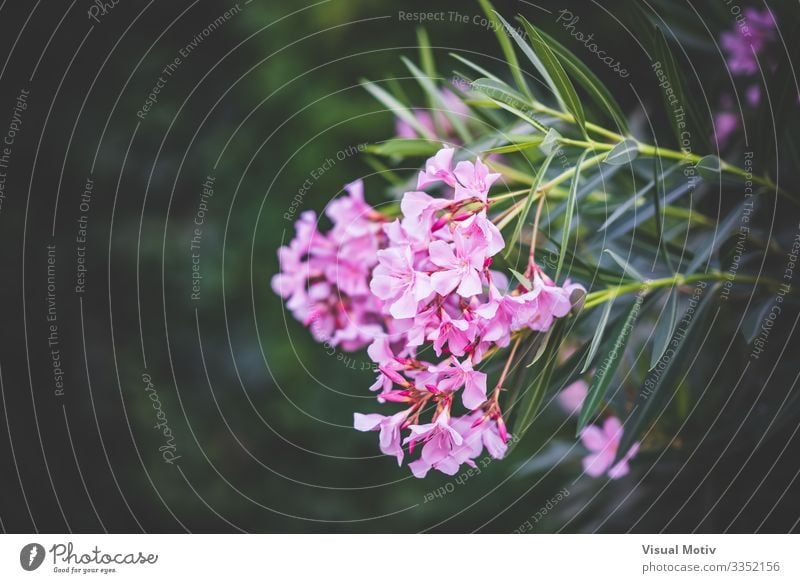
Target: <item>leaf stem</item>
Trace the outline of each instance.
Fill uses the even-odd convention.
[[[781,286],[780,282],[763,277],[737,274],[733,275],[726,273],[715,271],[707,273],[700,273],[689,275],[677,274],[671,277],[635,282],[614,286],[587,294],[583,309],[590,309],[622,295],[639,291],[644,287],[649,290],[682,285],[704,281],[730,281],[738,283],[748,283],[761,284],[774,288]]]

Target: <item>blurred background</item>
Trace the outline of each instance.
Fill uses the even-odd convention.
[[[507,460],[488,463],[466,479],[435,474],[419,481],[378,451],[375,436],[352,430],[352,413],[376,410],[367,388],[375,380],[366,353],[349,354],[315,343],[270,288],[279,246],[293,237],[293,222],[303,210],[321,211],[346,183],[364,176],[370,203],[388,200],[386,182],[364,158],[363,147],[394,135],[394,118],[358,84],[364,78],[395,81],[424,106],[399,57],[418,59],[416,21],[431,10],[444,16],[425,23],[440,73],[460,68],[449,52],[461,53],[507,79],[497,40],[476,2],[329,0],[315,3],[190,1],[33,3],[13,0],[0,4],[0,133],[3,137],[0,220],[1,299],[0,522],[5,531],[139,532],[226,531],[297,532],[514,532],[530,521],[532,531],[792,531],[800,514],[796,415],[770,424],[776,401],[794,396],[798,369],[793,315],[779,318],[757,368],[736,385],[744,346],[705,345],[685,382],[701,384],[723,362],[708,415],[694,415],[684,429],[702,437],[732,391],[739,408],[714,425],[711,437],[640,453],[630,475],[616,482],[579,477],[582,452],[561,409],[553,403]],[[574,51],[607,83],[626,111],[661,107],[661,93],[644,53],[622,15],[596,2],[495,2],[508,19],[520,12]],[[650,2],[649,7],[680,36],[691,88],[712,118],[744,84],[727,73],[725,57],[713,42],[737,24],[728,3]],[[556,21],[560,10],[571,10],[606,51],[624,63],[631,76],[624,79],[602,65]],[[799,227],[796,207],[783,209],[769,203],[757,215],[769,239],[789,246]],[[797,4],[774,3],[787,54],[797,56]],[[776,136],[767,131],[756,165],[777,165]],[[743,133],[734,129],[726,140],[725,159],[741,162]],[[796,177],[797,141],[780,140],[790,182]],[[750,108],[743,119],[757,133],[763,108]]]

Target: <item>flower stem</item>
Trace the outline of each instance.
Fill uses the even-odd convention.
[[[780,282],[762,277],[746,275],[734,275],[717,271],[713,272],[688,275],[677,274],[673,276],[640,282],[635,282],[611,287],[587,294],[583,309],[590,309],[622,295],[639,291],[645,286],[648,290],[677,286],[704,281],[730,281],[738,283],[748,283],[761,284],[773,288],[781,286]]]

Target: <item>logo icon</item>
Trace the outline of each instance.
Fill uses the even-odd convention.
[[[43,546],[37,543],[30,543],[23,547],[20,553],[20,563],[23,569],[27,571],[33,571],[40,567],[44,560],[46,552]]]

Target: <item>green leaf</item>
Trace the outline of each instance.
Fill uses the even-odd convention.
[[[631,138],[627,138],[615,145],[604,160],[605,163],[613,165],[624,165],[629,164],[639,155],[638,142]]]
[[[388,109],[392,111],[396,116],[407,123],[420,135],[430,139],[436,139],[436,136],[427,128],[421,124],[413,113],[393,96],[377,85],[364,79],[362,86]]]
[[[569,77],[558,59],[538,30],[524,17],[520,18],[536,54],[540,58],[532,61],[536,66],[536,60],[540,62],[549,75],[556,97],[560,96],[560,100],[567,111],[571,113],[584,135],[586,135],[585,116],[582,104]]]
[[[436,78],[437,76],[435,66],[435,62],[431,48],[428,35],[425,29],[420,26],[417,30],[417,42],[420,53],[420,61],[422,69],[429,78]]]
[[[518,152],[523,151],[541,146],[543,140],[543,136],[536,136],[522,141],[518,141],[509,145],[501,146],[483,150],[484,154],[498,154]]]
[[[469,60],[455,53],[449,53],[449,55],[472,69],[476,72],[484,77],[492,80],[498,82],[502,82],[501,79],[494,75],[490,72],[484,68]]]
[[[539,29],[539,33],[546,41],[548,45],[572,74],[575,79],[586,91],[589,95],[607,111],[617,126],[619,132],[626,134],[630,132],[626,118],[610,91],[604,85],[600,79],[577,57],[554,38]]]
[[[677,323],[678,287],[673,287],[670,291],[665,305],[654,331],[653,347],[653,351],[651,355],[650,370],[654,369],[665,353],[674,333]]]
[[[541,150],[546,154],[556,153],[562,148],[559,141],[562,136],[556,129],[550,128],[545,136],[541,145]]]
[[[532,95],[525,80],[524,75],[519,65],[516,54],[508,37],[504,32],[504,28],[503,23],[491,4],[488,0],[478,0],[485,15],[490,22],[500,45],[512,75],[518,87],[528,98],[532,98]]]
[[[461,117],[453,112],[440,91],[430,77],[426,76],[415,64],[405,57],[400,58],[425,91],[428,98],[450,122],[463,142],[470,142],[472,138]]]
[[[526,104],[525,97],[503,82],[487,78],[481,78],[474,81],[472,85],[474,90],[484,94],[494,103],[512,113],[525,121],[545,134],[549,130],[540,122],[532,117],[533,112]]]
[[[567,207],[564,216],[560,250],[555,277],[555,281],[558,281],[562,270],[571,232],[573,218],[575,214],[578,188],[580,177],[580,168],[588,153],[588,150],[584,150],[576,163],[576,170],[573,177],[567,201]]]
[[[601,403],[606,397],[610,383],[616,372],[632,332],[642,301],[640,295],[631,306],[626,317],[618,323],[611,336],[614,340],[610,350],[598,367],[591,382],[579,416],[578,425],[576,435],[579,435],[593,417]]]
[[[699,160],[696,165],[695,168],[702,178],[705,180],[713,182],[719,181],[720,177],[722,174],[722,162],[716,155],[707,155]]]
[[[703,129],[700,119],[694,108],[694,101],[689,98],[684,90],[681,72],[661,28],[656,27],[654,31],[654,59],[662,65],[660,70],[664,76],[663,81],[658,78],[660,83],[667,82],[672,92],[672,96],[663,86],[661,90],[666,114],[678,144],[683,142],[683,134],[687,128],[695,142],[704,145],[706,133]],[[680,119],[680,114],[684,114],[684,119]]]
[[[590,367],[599,347],[601,344],[603,336],[614,302],[615,297],[604,303],[602,312],[589,347],[584,364],[581,370],[581,374],[585,373]]]
[[[774,301],[773,297],[769,297],[763,300],[754,301],[752,308],[743,319],[740,329],[747,344],[751,344],[756,337],[761,331],[762,326],[768,313],[771,309]]]
[[[531,281],[526,277],[524,275],[513,269],[509,268],[509,270],[523,287],[529,292],[533,286]]]
[[[539,333],[534,344],[535,351],[532,359],[526,366],[527,369],[534,365],[540,360],[548,345],[553,331],[553,327],[545,333]]]
[[[725,218],[716,225],[714,230],[698,247],[699,251],[687,268],[686,274],[692,274],[698,271],[701,267],[726,239],[734,229],[740,222],[744,207],[747,202],[745,201],[736,206]]]
[[[639,199],[656,187],[656,177],[637,192],[634,196],[627,199],[624,203],[617,207],[597,231],[604,231],[622,215],[637,203]],[[675,164],[662,173],[658,178],[663,182],[664,179],[681,166],[680,164]],[[659,160],[659,158],[654,158],[654,160]]]
[[[521,211],[518,216],[516,224],[512,235],[507,244],[507,250],[504,255],[506,259],[511,255],[520,237],[524,225],[530,212],[536,194],[543,181],[547,171],[557,152],[553,150],[545,159],[536,174],[528,196]]]
[[[657,253],[663,256],[671,272],[675,273],[675,269],[671,260],[669,252],[667,248],[667,242],[663,240],[663,224],[664,218],[662,213],[661,204],[663,189],[663,172],[660,172],[662,161],[660,157],[654,157],[654,180],[655,188],[653,192],[654,216],[656,228],[657,246]]]
[[[529,428],[540,408],[558,359],[558,354],[564,330],[564,320],[560,320],[555,323],[548,343],[544,352],[533,368],[533,379],[522,396],[517,417],[514,422],[513,434],[520,439]]]
[[[604,249],[604,253],[608,254],[623,270],[632,280],[643,282],[646,278],[641,274],[626,260],[621,257],[610,249]]]
[[[397,156],[403,158],[417,156],[428,156],[437,152],[442,147],[439,143],[422,139],[418,139],[396,138],[377,144],[367,146],[366,151],[377,155],[386,156]]]
[[[675,386],[674,395],[680,385],[688,372],[689,363],[685,356],[688,351],[693,331],[697,328],[701,330],[709,307],[713,302],[715,292],[706,288],[705,295],[696,307],[690,305],[684,315],[670,341],[670,345],[674,347],[670,359],[665,362],[663,367],[651,371],[637,397],[630,415],[624,425],[624,431],[617,452],[615,464],[626,454],[632,445],[643,437],[660,417],[659,410],[663,413],[663,407],[659,409],[655,404],[663,405],[664,399],[670,395],[662,394],[662,386]],[[688,320],[688,324],[681,326],[683,322]]]

